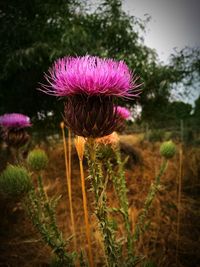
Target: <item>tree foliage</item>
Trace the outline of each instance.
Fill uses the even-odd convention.
[[[200,125],[200,96],[196,99],[195,104],[194,115],[193,113],[194,120],[195,120],[197,125]]]
[[[93,12],[88,6],[88,1],[73,0],[43,1],[39,0],[27,1],[21,1],[8,0],[0,3],[0,22],[2,26],[0,29],[1,50],[0,51],[0,61],[2,68],[0,75],[0,113],[11,112],[21,112],[25,113],[33,118],[38,118],[39,113],[41,118],[46,116],[48,112],[54,110],[55,116],[55,120],[60,120],[63,107],[60,101],[46,96],[35,89],[40,87],[39,83],[44,83],[43,75],[56,58],[67,55],[83,55],[88,54],[97,55],[103,57],[112,57],[116,59],[123,59],[135,73],[141,77],[139,82],[143,83],[143,92],[138,100],[143,109],[143,118],[148,120],[148,116],[155,116],[169,100],[172,84],[180,82],[185,77],[185,73],[173,58],[171,65],[163,65],[159,63],[155,51],[145,46],[142,40],[141,33],[145,28],[148,21],[142,21],[133,16],[126,14],[122,9],[122,5],[121,0],[102,0],[97,8]],[[131,102],[127,104],[135,105]]]

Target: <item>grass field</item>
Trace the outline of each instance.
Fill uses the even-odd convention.
[[[175,158],[170,161],[168,170],[161,180],[162,185],[152,206],[148,219],[150,223],[148,229],[137,245],[136,250],[138,254],[142,254],[154,262],[155,266],[166,267],[198,267],[200,260],[199,242],[200,230],[199,224],[200,214],[198,207],[200,202],[199,193],[199,181],[200,169],[199,165],[200,153],[200,149],[193,147],[183,148],[182,175],[182,189],[180,211],[180,235],[177,237],[177,219],[178,209],[177,205],[178,193],[178,178],[180,174],[180,160],[179,156],[180,144],[177,144],[177,152]],[[0,266],[25,267],[30,267],[49,266],[51,255],[49,248],[42,241],[24,212],[23,208],[20,203],[5,202],[2,198],[0,214],[1,218],[0,223]],[[134,229],[138,214],[141,210],[150,185],[158,171],[161,160],[159,153],[159,143],[150,143],[142,140],[143,135],[124,135],[120,137],[122,156],[130,155],[126,170],[126,181],[128,186],[129,212],[132,223],[132,229]],[[49,157],[49,163],[48,167],[44,173],[44,180],[46,192],[49,196],[56,195],[62,195],[57,210],[57,221],[65,237],[69,239],[71,232],[69,205],[67,195],[67,188],[65,175],[64,154],[62,142],[58,141],[48,145],[41,143],[41,147],[45,150]],[[79,251],[87,249],[86,245],[83,218],[82,198],[78,159],[73,146],[72,155],[72,193],[74,213],[75,213],[76,231]],[[92,193],[88,191],[88,201],[91,226],[93,255],[97,266],[102,266],[102,262],[104,257],[102,246],[101,234],[99,232],[96,218],[93,214],[93,197]],[[111,185],[108,185],[108,199],[111,206],[117,205],[115,193]],[[117,216],[119,236],[123,236],[124,231],[121,218]],[[73,251],[73,243],[71,239],[69,246],[69,251]],[[87,177],[87,167],[85,163],[85,176]],[[89,190],[90,185],[88,181],[85,182]],[[177,238],[179,241],[177,250]],[[5,157],[5,152],[1,157]],[[176,256],[178,261],[176,266]]]

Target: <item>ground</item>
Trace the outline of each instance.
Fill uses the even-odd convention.
[[[161,187],[154,201],[148,218],[151,222],[144,236],[137,245],[136,249],[139,254],[143,254],[158,266],[163,267],[199,267],[200,258],[199,243],[200,230],[199,223],[200,213],[198,207],[200,202],[199,191],[199,180],[200,170],[198,165],[200,157],[200,149],[192,147],[183,147],[183,158],[180,163],[180,153],[181,145],[177,143],[177,152],[174,159],[170,161],[166,174],[162,178]],[[26,215],[20,202],[15,203],[1,199],[0,222],[0,266],[21,267],[38,267],[49,266],[52,255],[50,249],[44,243]],[[138,214],[141,210],[150,185],[158,171],[161,163],[161,158],[159,152],[160,143],[150,143],[142,140],[142,136],[130,135],[120,137],[123,156],[128,153],[130,158],[126,169],[126,178],[128,189],[129,209],[129,213],[132,223],[132,229],[134,229]],[[40,147],[44,148],[49,157],[49,164],[43,175],[45,185],[45,189],[50,197],[55,194],[62,195],[60,202],[57,209],[57,221],[65,237],[68,238],[71,234],[69,207],[67,192],[67,187],[65,174],[64,153],[61,139],[52,140],[49,146],[44,142],[40,142]],[[87,249],[84,229],[81,187],[78,160],[74,147],[72,154],[72,194],[75,217],[78,246],[79,251]],[[99,233],[96,219],[93,213],[93,197],[92,192],[87,192],[92,235],[92,244],[93,252],[96,263],[100,266],[103,258],[101,234]],[[109,186],[108,197],[110,205],[115,205],[116,199],[112,186]],[[178,205],[178,190],[180,183],[180,175],[181,177],[181,205]],[[118,230],[119,234],[123,236],[123,226],[119,218],[119,225]],[[73,243],[71,240],[69,246],[69,251],[73,251]],[[6,154],[1,154],[2,164]],[[179,223],[177,227],[178,215],[178,209],[180,217]],[[85,165],[85,176],[87,177],[87,166]],[[85,182],[89,190],[90,185],[88,181]],[[179,228],[179,236],[177,236],[177,228]]]

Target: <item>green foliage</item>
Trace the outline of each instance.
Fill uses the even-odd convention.
[[[150,142],[154,142],[163,141],[165,137],[165,131],[160,129],[153,129],[155,130],[151,130],[149,134],[148,132],[148,139]]]
[[[60,197],[54,197],[49,199],[44,189],[41,176],[38,176],[38,186],[37,190],[34,189],[30,191],[24,202],[25,209],[33,224],[37,230],[40,234],[45,243],[52,249],[52,251],[57,257],[55,261],[52,266],[74,266],[74,263],[73,263],[75,255],[74,254],[70,254],[66,252],[66,247],[69,241],[63,239],[62,234],[58,228],[56,221],[56,214],[55,210]]]
[[[115,156],[112,146],[104,144],[99,144],[98,149],[98,155],[99,159],[106,161],[112,159],[114,159]]]
[[[8,165],[6,169],[4,170],[0,176],[0,193],[6,197],[16,198],[25,196],[31,189],[32,185],[30,176],[27,170],[24,168],[20,166]]]
[[[172,120],[176,121],[185,120],[189,118],[190,118],[191,113],[192,109],[192,106],[190,104],[178,101],[174,101],[174,102],[168,104],[167,112],[168,116],[168,120]]]
[[[82,250],[81,251],[79,257],[79,259],[80,267],[89,267],[89,265],[87,261],[87,259],[85,259],[85,256]]]
[[[174,156],[176,152],[176,147],[174,143],[170,140],[171,141],[167,141],[163,143],[162,144],[160,148],[160,152],[161,156],[162,156],[167,159],[171,159],[173,156],[174,158]]]
[[[51,262],[50,265],[50,267],[63,267],[70,266],[74,266],[76,265],[72,265],[68,260],[66,261],[67,260],[64,261],[57,257],[54,257]]]
[[[128,210],[129,206],[127,195],[128,190],[126,184],[124,166],[127,160],[126,158],[124,162],[121,159],[121,157],[120,152],[118,147],[116,147],[113,152],[116,158],[117,164],[117,169],[114,173],[113,168],[113,166],[110,160],[110,158],[107,162],[106,165],[108,173],[114,185],[114,187],[118,197],[120,205],[119,210],[123,217],[124,222],[127,236],[127,246],[128,258],[127,262],[128,262],[127,266],[133,266],[135,259],[133,255],[133,245],[131,233],[131,226],[129,218]]]
[[[185,47],[185,48],[180,51],[176,51],[176,53],[172,55],[171,56],[171,64],[173,64],[179,73],[182,73],[183,78],[182,82],[184,86],[186,89],[182,94],[183,96],[183,94],[187,97],[191,96],[190,95],[191,88],[197,89],[199,87],[200,77],[200,49],[198,48]]]
[[[142,266],[145,267],[157,267],[155,263],[151,261],[145,261],[144,265]]]
[[[108,266],[113,267],[120,266],[120,261],[122,254],[122,248],[120,243],[116,239],[115,232],[116,234],[116,224],[113,224],[113,220],[109,219],[109,211],[107,201],[107,196],[106,192],[108,180],[108,176],[104,177],[103,172],[101,161],[99,160],[97,150],[97,146],[94,142],[94,140],[90,139],[87,145],[87,153],[86,153],[89,170],[90,177],[92,188],[93,193],[94,191],[95,201],[95,213],[99,222],[99,224],[103,239],[105,252],[108,264]]]
[[[54,257],[51,262],[50,265],[50,267],[64,267],[66,266],[62,263],[64,262],[61,262],[59,258],[55,257]]]
[[[40,120],[39,125],[45,130],[44,125],[48,123],[48,128],[55,128],[55,121],[59,121],[60,114],[63,108],[57,100],[51,101],[53,99],[34,89],[40,87],[39,82],[44,84],[43,73],[47,71],[49,67],[56,58],[67,55],[83,55],[88,54],[125,60],[131,69],[135,70],[136,74],[141,77],[143,92],[139,101],[143,108],[142,118],[146,120],[157,119],[163,108],[168,101],[170,94],[171,84],[182,80],[182,71],[177,72],[173,65],[166,66],[158,63],[156,53],[151,49],[145,46],[141,34],[145,28],[149,18],[147,17],[146,21],[142,21],[133,16],[126,14],[122,9],[122,0],[101,0],[98,7],[92,12],[89,7],[87,1],[74,0],[64,1],[65,0],[54,1],[48,0],[44,2],[36,0],[31,1],[31,5],[26,1],[17,1],[9,0],[0,4],[0,22],[2,26],[0,30],[1,49],[0,54],[0,61],[2,68],[0,79],[0,85],[2,89],[0,93],[0,113],[18,111],[31,116],[35,125],[39,116]],[[48,117],[48,111],[54,111],[54,117]],[[133,101],[129,104],[134,105]]]
[[[195,123],[198,125],[200,125],[200,96],[196,99],[195,103],[195,107],[193,116],[194,118]]]
[[[144,205],[144,206],[139,215],[137,221],[134,232],[133,236],[134,240],[134,242],[138,241],[141,236],[146,230],[148,227],[148,223],[146,223],[146,220],[150,209],[153,201],[159,188],[160,184],[160,180],[167,168],[168,161],[165,159],[160,167],[160,170],[158,174],[155,178],[155,180],[151,185],[148,192]]]
[[[27,162],[30,168],[34,171],[40,171],[45,169],[48,163],[48,158],[45,152],[46,151],[44,151],[40,149],[34,149],[33,151],[29,152],[27,159]]]
[[[112,148],[108,145],[108,151],[106,154],[106,146],[103,145],[103,150],[101,144],[97,144],[92,140],[90,139],[87,145],[87,157],[92,188],[95,195],[95,199],[96,215],[98,219],[104,242],[104,246],[107,258],[108,266],[124,266],[129,267],[137,266],[140,262],[144,260],[144,257],[136,255],[135,250],[136,243],[142,235],[149,227],[150,221],[147,221],[147,217],[153,201],[160,186],[160,179],[166,170],[168,161],[165,159],[160,166],[160,170],[154,181],[151,185],[145,201],[144,206],[139,215],[134,231],[132,232],[128,210],[129,206],[127,195],[128,190],[126,185],[125,174],[125,166],[127,158],[122,162],[119,147]],[[123,245],[116,239],[116,232],[118,228],[116,222],[112,223],[113,219],[110,213],[118,213],[122,216],[126,233],[127,242]],[[112,181],[119,203],[119,207],[108,207],[107,198],[107,187],[108,181]],[[106,155],[106,158],[103,158],[102,155]],[[113,155],[115,159],[113,164]],[[122,257],[122,251],[124,252]]]

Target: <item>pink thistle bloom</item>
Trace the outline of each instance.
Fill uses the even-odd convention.
[[[39,89],[48,94],[62,97],[67,96],[71,96],[79,94],[84,94],[90,96],[105,96],[128,97],[134,97],[138,96],[141,90],[137,88],[139,88],[141,84],[135,84],[138,78],[132,74],[127,65],[122,61],[115,61],[112,59],[103,59],[98,57],[92,56],[85,56],[81,57],[65,57],[57,60],[49,71],[48,76],[46,73],[45,77],[49,84],[50,85],[43,85],[43,89]]]
[[[105,136],[120,128],[124,121],[122,117],[117,115],[117,110],[114,109],[114,99],[119,97],[126,98],[137,97],[141,91],[139,88],[141,84],[135,84],[138,78],[131,72],[126,64],[122,61],[116,61],[112,59],[102,59],[98,57],[90,56],[84,56],[82,57],[65,57],[57,60],[53,65],[48,74],[44,75],[49,85],[43,85],[43,89],[40,90],[50,95],[65,97],[65,115],[64,119],[65,123],[76,135],[95,138]]]
[[[114,109],[115,109],[118,116],[119,116],[125,120],[129,119],[131,116],[130,110],[124,107],[119,106],[115,106]]]
[[[0,124],[2,127],[9,128],[21,128],[30,127],[31,125],[30,118],[27,116],[22,114],[16,113],[12,113],[8,114],[5,114],[1,116],[0,117]]]

